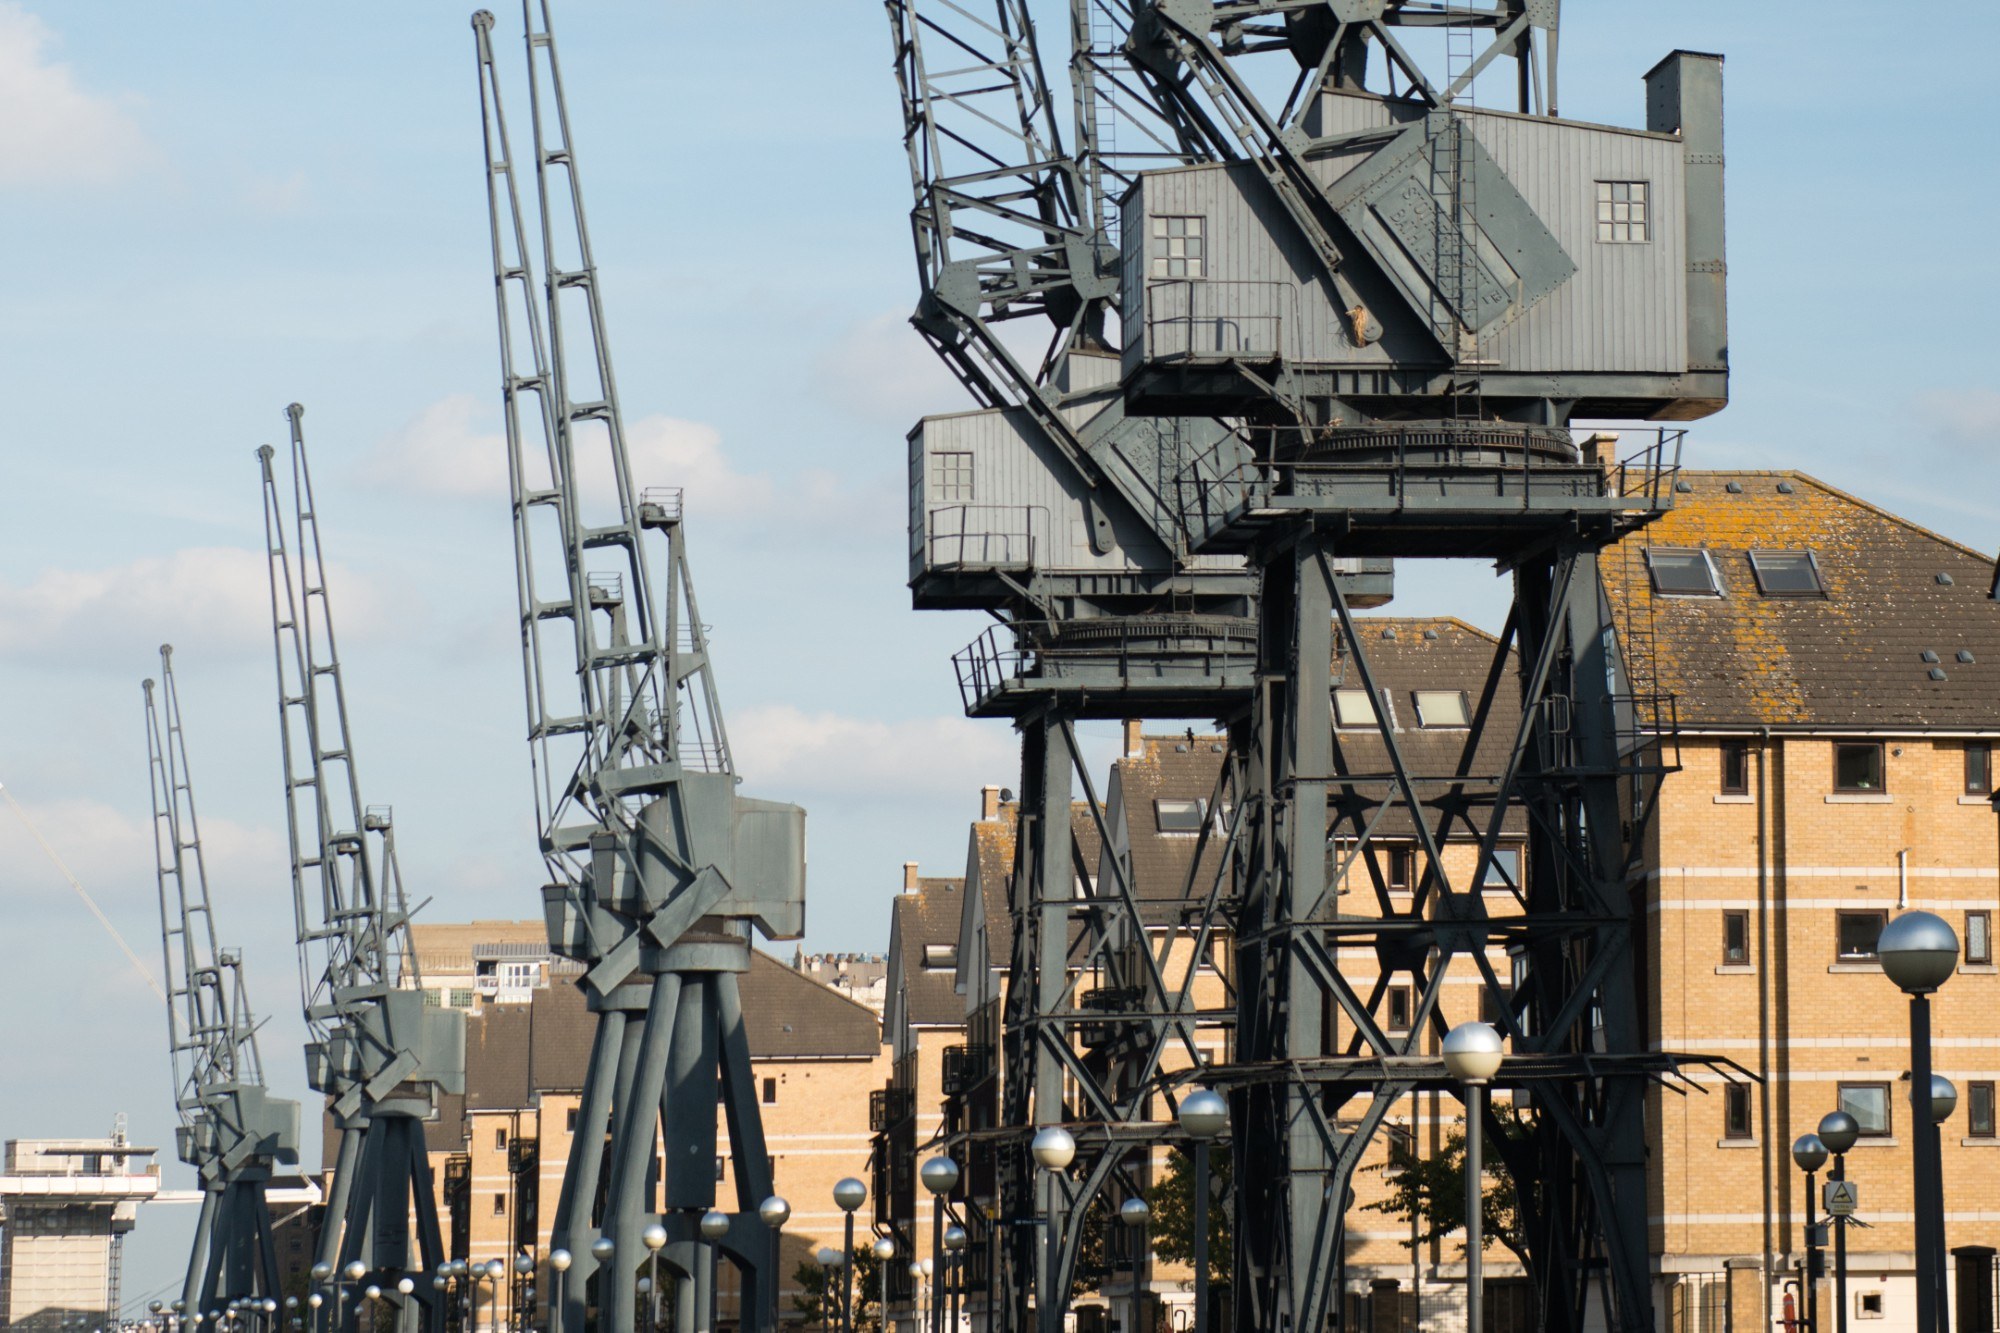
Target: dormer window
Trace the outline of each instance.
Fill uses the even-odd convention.
[[[1715,570],[1705,549],[1653,547],[1644,551],[1654,592],[1662,595],[1719,597],[1721,593]]]
[[[954,969],[957,964],[957,945],[933,943],[925,945],[923,949],[923,967],[928,970]]]
[[[1206,815],[1206,802],[1200,799],[1172,798],[1155,798],[1156,826],[1161,833],[1200,833]]]
[[[1825,589],[1813,553],[1808,550],[1751,550],[1748,556],[1760,593],[1773,597],[1800,597],[1825,596]]]

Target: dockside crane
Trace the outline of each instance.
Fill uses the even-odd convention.
[[[474,15],[530,745],[541,846],[552,880],[543,893],[551,949],[586,966],[579,983],[598,1022],[552,1242],[574,1256],[553,1327],[579,1333],[593,1303],[601,1330],[637,1327],[636,1276],[654,1249],[674,1281],[677,1329],[713,1328],[717,1251],[741,1274],[741,1327],[775,1328],[780,1201],[774,1200],[737,979],[749,967],[752,929],[773,940],[799,939],[804,927],[804,811],[740,795],[691,574],[680,492],[635,490],[549,9],[542,0],[523,0],[540,258],[531,257],[486,10]],[[717,1106],[726,1114],[736,1207],[717,1204]]]
[[[303,407],[288,406],[293,495],[289,516],[275,475],[271,446],[258,449],[262,481],[295,918],[309,1043],[306,1049],[309,1084],[326,1096],[340,1143],[313,1272],[320,1283],[375,1284],[398,1308],[435,1299],[430,1277],[445,1258],[423,1128],[442,1095],[464,1090],[464,1019],[456,1010],[427,1007],[419,981],[390,810],[363,804],[327,590],[325,566],[302,429]],[[346,1307],[344,1327],[354,1328],[361,1301]],[[396,1290],[403,1277],[412,1278],[413,1292]]]
[[[187,1315],[224,1308],[234,1300],[282,1300],[266,1187],[276,1166],[298,1161],[299,1103],[268,1094],[240,950],[218,947],[170,645],[160,647],[160,679],[143,684],[170,1050],[180,1125],[175,1134],[179,1157],[198,1174],[202,1205],[177,1308]]]

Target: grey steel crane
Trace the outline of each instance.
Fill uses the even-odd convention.
[[[551,949],[586,965],[580,984],[598,1023],[554,1226],[554,1244],[574,1255],[554,1327],[579,1333],[594,1295],[602,1329],[635,1328],[635,1276],[649,1254],[641,1236],[656,1224],[667,1232],[659,1257],[676,1279],[678,1329],[712,1328],[711,1253],[696,1224],[717,1202],[717,1105],[726,1113],[736,1195],[727,1234],[713,1242],[740,1272],[745,1327],[775,1327],[777,1282],[775,1237],[757,1213],[773,1189],[736,978],[749,967],[752,928],[773,940],[798,939],[804,926],[804,811],[739,795],[688,559],[680,491],[638,491],[633,483],[548,4],[523,0],[540,251],[531,257],[486,10],[474,15],[530,743],[542,850],[553,881],[543,892]],[[655,1143],[664,1140],[664,1180],[657,1179]],[[570,320],[583,349],[570,354]]]
[[[1236,984],[1231,1058],[1200,1075],[1229,1094],[1236,1169],[1236,1327],[1319,1328],[1339,1319],[1344,1220],[1354,1170],[1396,1099],[1452,1087],[1422,1043],[1445,1027],[1438,1001],[1446,974],[1476,972],[1487,1008],[1514,1046],[1515,1091],[1533,1129],[1501,1150],[1524,1192],[1531,1276],[1547,1328],[1580,1329],[1594,1300],[1612,1327],[1647,1327],[1642,1092],[1691,1057],[1646,1050],[1637,1027],[1631,873],[1671,745],[1672,705],[1644,689],[1644,627],[1611,624],[1596,575],[1599,552],[1671,505],[1675,431],[1624,464],[1582,455],[1568,429],[1572,417],[1686,421],[1726,402],[1720,58],[1676,51],[1646,75],[1646,128],[1618,131],[1556,120],[1558,0],[1072,0],[1073,165],[1061,157],[1025,5],[891,0],[923,295],[915,322],[994,413],[928,417],[911,434],[914,602],[1021,614],[1005,590],[1043,590],[1059,628],[969,649],[957,662],[970,713],[1017,718],[1025,743],[1006,1018],[1002,1212],[1033,1206],[1021,1130],[1066,1119],[1077,1132],[1077,1170],[1056,1175],[1043,1240],[1013,1236],[1000,1252],[1006,1319],[1055,1330],[1106,1161],[1099,1144],[1144,1086],[1083,1071],[1066,1018],[1071,926],[1101,909],[1072,890],[1063,712],[1088,684],[1127,716],[1189,716],[1195,676],[1231,737],[1227,893],[1189,886],[1186,927],[1233,929]],[[1371,763],[1331,725],[1335,661],[1355,696],[1381,697],[1352,613],[1368,560],[1490,559],[1515,577],[1515,603],[1458,763],[1430,772],[1406,758],[1388,708],[1376,708]],[[1221,441],[1157,454],[1151,487],[1165,512],[1147,528],[1189,571],[1240,554],[1258,591],[1254,652],[1153,640],[1146,688],[1118,687],[1070,622],[1113,552],[1063,543],[1063,530],[1100,534],[1132,493],[1092,437],[1091,405],[1104,421],[1220,419]],[[1109,272],[1114,249],[1119,359],[1088,386],[1038,380],[988,348],[993,319],[1047,313],[1074,368],[1088,285]],[[1496,841],[1509,817],[1527,825],[1515,920],[1487,919]],[[1420,882],[1409,906],[1383,891],[1384,827],[1414,828]],[[1406,979],[1417,1008],[1410,1035],[1393,1035],[1382,1011],[1391,978]],[[1374,915],[1336,912],[1337,882],[1351,873],[1375,885]],[[1156,995],[1118,1020],[1171,1030],[1186,1019]],[[1503,113],[1476,106],[1479,77],[1511,62]],[[1518,735],[1488,726],[1499,689],[1521,692]],[[1471,878],[1445,874],[1446,836],[1475,844]],[[1369,960],[1372,990],[1343,974],[1347,953]],[[1503,984],[1487,955],[1504,947],[1517,961]],[[1490,740],[1505,762],[1479,773],[1473,757]]]
[[[257,450],[262,480],[296,933],[310,1042],[306,1049],[309,1084],[324,1095],[340,1142],[316,1258],[335,1283],[354,1264],[398,1307],[435,1299],[429,1276],[445,1259],[424,1132],[442,1093],[463,1093],[465,1028],[459,1011],[427,1007],[417,974],[390,810],[362,800],[327,589],[323,553],[298,404],[288,406],[293,499],[289,516],[274,472],[271,446]],[[413,1295],[399,1293],[395,1283],[407,1274],[415,1279]],[[346,1308],[347,1327],[357,1319],[359,1300]]]
[[[240,951],[218,947],[170,645],[161,645],[159,684],[148,678],[143,685],[170,1048],[180,1122],[175,1138],[180,1159],[195,1169],[203,1197],[178,1308],[187,1312],[209,1312],[237,1299],[282,1298],[266,1188],[275,1167],[298,1162],[299,1103],[269,1096]]]

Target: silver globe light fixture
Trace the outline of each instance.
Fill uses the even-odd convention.
[[[441,1276],[434,1276],[431,1280],[431,1284],[435,1290],[444,1291],[448,1285],[448,1279]]]
[[[1181,1101],[1176,1115],[1182,1130],[1197,1139],[1213,1139],[1228,1125],[1228,1107],[1221,1095],[1205,1088],[1191,1093]]]
[[[1489,1024],[1475,1021],[1458,1024],[1447,1033],[1440,1047],[1446,1071],[1465,1086],[1466,1122],[1465,1204],[1468,1236],[1466,1246],[1468,1333],[1480,1333],[1483,1314],[1483,1168],[1481,1160],[1484,1132],[1484,1089],[1504,1063],[1504,1047],[1499,1033]]]
[[[396,1285],[397,1291],[406,1296],[414,1292],[415,1284],[411,1277],[406,1276],[399,1279]]]
[[[333,1270],[332,1265],[324,1261],[320,1261],[313,1264],[310,1270],[310,1275],[314,1280],[324,1282],[332,1276]]]
[[[1499,1033],[1491,1026],[1482,1022],[1468,1022],[1456,1026],[1448,1032],[1441,1046],[1441,1052],[1447,1072],[1460,1082],[1476,1086],[1489,1082],[1500,1069],[1504,1056],[1503,1044]]]
[[[1073,1161],[1076,1153],[1076,1144],[1072,1135],[1064,1127],[1051,1125],[1038,1130],[1031,1143],[1031,1152],[1038,1164],[1052,1171],[1061,1171]]]
[[[524,1276],[535,1271],[535,1260],[527,1252],[523,1251],[516,1256],[513,1262],[513,1269],[516,1274]]]
[[[866,1185],[857,1178],[847,1177],[837,1182],[832,1191],[834,1201],[845,1213],[852,1214],[866,1202],[868,1194]]]
[[[348,1281],[358,1281],[364,1277],[367,1271],[366,1265],[358,1259],[350,1262],[345,1268],[344,1275]]]
[[[263,1307],[264,1311],[267,1315],[275,1313],[278,1308],[278,1303],[274,1298],[266,1297],[263,1302]],[[402,1290],[407,1292],[410,1288],[404,1284],[399,1284]]]
[[[964,1249],[968,1241],[968,1235],[965,1228],[955,1223],[947,1226],[943,1233],[943,1242],[946,1249],[956,1252]]]
[[[592,1257],[601,1262],[612,1258],[616,1250],[616,1243],[609,1237],[601,1237],[591,1243],[590,1250]]]
[[[699,1224],[700,1234],[706,1239],[713,1241],[718,1240],[727,1235],[731,1226],[730,1216],[717,1208],[711,1208],[702,1215]]]
[[[1930,1110],[1934,1123],[1940,1124],[1949,1119],[1958,1104],[1958,1094],[1954,1084],[1944,1076],[1932,1073],[1930,1090]]]
[[[642,1276],[637,1279],[636,1288],[642,1294],[650,1292],[653,1286],[652,1279],[647,1276]]]
[[[646,1227],[641,1234],[641,1240],[647,1250],[656,1252],[665,1246],[668,1240],[668,1234],[664,1226],[658,1223],[653,1223]]]
[[[1121,1223],[1130,1228],[1143,1227],[1150,1219],[1150,1209],[1145,1199],[1135,1196],[1124,1201],[1120,1206],[1118,1216]]]
[[[957,1184],[961,1174],[958,1165],[950,1156],[939,1155],[926,1160],[920,1169],[920,1178],[925,1188],[935,1195],[947,1195]]]
[[[470,1268],[468,1261],[461,1259],[451,1261],[451,1276],[458,1278],[464,1278],[469,1274]]]
[[[381,1298],[381,1288],[375,1284],[369,1284],[364,1290],[364,1296],[371,1301]]]
[[[1937,915],[1922,911],[1907,911],[1892,919],[1882,930],[1877,945],[1877,955],[1883,971],[1899,988],[1912,995],[1927,994],[1939,988],[1953,973],[1959,960],[1959,942],[1950,925]]]
[[[1842,1155],[1853,1148],[1860,1135],[1860,1125],[1854,1116],[1844,1110],[1837,1110],[1822,1117],[1817,1129],[1817,1136],[1829,1151],[1837,1156]]]
[[[872,1247],[872,1252],[877,1260],[887,1260],[894,1257],[895,1251],[895,1242],[886,1236],[876,1240]]]
[[[553,1270],[559,1273],[565,1272],[570,1268],[572,1261],[572,1254],[566,1249],[559,1248],[552,1250],[550,1256],[550,1265]]]
[[[1794,1162],[1804,1172],[1811,1173],[1820,1169],[1828,1159],[1828,1147],[1817,1134],[1808,1133],[1796,1139],[1791,1149]]]
[[[839,1252],[829,1247],[821,1247],[816,1253],[815,1258],[824,1267],[831,1267],[839,1263],[841,1259]]]
[[[324,1298],[320,1292],[311,1292],[307,1298],[307,1303],[310,1308],[316,1310],[322,1306]]]
[[[792,1211],[788,1201],[780,1196],[773,1195],[763,1200],[758,1207],[758,1218],[767,1226],[774,1229],[781,1227],[789,1220]]]

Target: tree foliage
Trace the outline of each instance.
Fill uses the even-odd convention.
[[[1170,1152],[1165,1176],[1146,1193],[1151,1215],[1151,1242],[1153,1250],[1164,1261],[1191,1264],[1194,1260],[1194,1173],[1192,1153],[1176,1148]],[[1227,1283],[1231,1276],[1233,1201],[1232,1154],[1226,1150],[1209,1153],[1211,1184],[1209,1216],[1209,1273],[1211,1282]]]
[[[815,1322],[824,1320],[830,1328],[838,1322],[840,1291],[840,1268],[824,1269],[815,1261],[800,1262],[794,1273],[794,1281],[800,1290],[792,1298],[793,1307]],[[880,1327],[880,1295],[879,1264],[869,1245],[862,1245],[854,1257],[852,1275],[856,1329],[861,1333]]]
[[[1416,1220],[1415,1244],[1425,1244],[1463,1230],[1466,1225],[1466,1137],[1462,1120],[1449,1130],[1437,1154],[1425,1154],[1408,1133],[1390,1137],[1386,1162],[1366,1169],[1382,1172],[1391,1192],[1383,1199],[1363,1206],[1363,1210],[1388,1213]],[[1483,1154],[1482,1223],[1484,1237],[1505,1247],[1524,1263],[1526,1259],[1516,1185],[1489,1141]],[[1518,1109],[1504,1102],[1491,1108],[1503,1134],[1511,1141],[1525,1136],[1530,1128]]]

